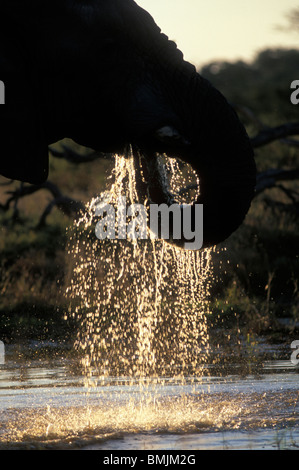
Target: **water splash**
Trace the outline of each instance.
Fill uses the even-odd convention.
[[[100,198],[95,198],[86,207],[86,211],[71,230],[68,249],[72,261],[70,285],[68,291],[71,300],[70,315],[79,322],[76,346],[82,355],[82,363],[87,377],[99,380],[112,376],[136,377],[145,383],[148,376],[160,382],[169,376],[182,380],[186,377],[200,377],[206,363],[209,346],[207,319],[209,312],[209,289],[212,276],[211,251],[184,251],[162,240],[98,240],[95,236],[95,207]],[[109,199],[111,204],[116,204],[119,197],[125,196],[130,204],[143,202],[138,199],[134,159],[131,151],[126,157],[115,156],[115,167],[111,177],[113,181],[109,192],[99,197]],[[198,193],[192,180],[192,172],[182,168],[171,158],[165,166],[170,190],[178,198],[178,187],[190,187],[195,199]],[[182,202],[187,203],[187,190],[183,195]]]
[[[240,447],[240,441],[245,448],[250,448],[250,433],[257,435],[260,442],[258,448],[262,449],[262,443],[266,435],[262,432],[270,433],[272,450],[280,431],[290,434],[288,448],[298,448],[298,391],[287,387],[283,390],[255,391],[249,393],[239,390],[238,394],[230,392],[206,393],[204,399],[200,393],[161,396],[154,402],[140,402],[113,400],[106,390],[101,399],[96,398],[89,408],[72,403],[68,405],[67,400],[75,394],[80,395],[75,387],[69,391],[69,396],[62,390],[61,395],[67,395],[64,405],[59,407],[45,406],[0,410],[0,449],[45,449],[76,448],[94,445],[105,448],[105,442],[114,444],[114,448],[126,449],[125,445],[126,441],[117,441],[118,438],[128,439],[130,448],[144,448],[146,442],[150,448],[164,449],[168,438],[172,448],[180,443],[176,437],[185,435],[183,449],[192,447],[193,443],[198,449],[201,441],[200,435],[206,436],[208,449],[211,445],[212,433],[219,435],[215,443],[223,447],[225,435],[233,430],[233,444]],[[155,447],[155,435],[159,438],[160,446]],[[128,388],[127,393],[132,393]]]

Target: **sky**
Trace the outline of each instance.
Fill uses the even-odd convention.
[[[299,0],[135,0],[139,5],[150,13],[164,33],[177,43],[180,50],[184,53],[185,59],[197,66],[216,60],[223,60],[233,61],[239,59],[251,61],[258,51],[266,48],[285,47],[299,48],[299,34],[277,30],[277,25],[287,25],[286,15],[290,10],[299,6]]]

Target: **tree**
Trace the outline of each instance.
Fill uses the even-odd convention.
[[[280,25],[279,24],[278,29],[289,33],[291,32],[297,34],[299,34],[299,7],[298,7],[291,9],[285,16],[287,21],[287,25]]]

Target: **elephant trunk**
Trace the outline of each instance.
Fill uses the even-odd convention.
[[[170,157],[177,157],[191,165],[197,174],[200,182],[200,194],[195,203],[203,205],[203,247],[212,246],[224,240],[240,226],[248,211],[254,194],[256,179],[256,168],[252,149],[246,132],[233,109],[222,95],[206,80],[199,75],[193,65],[184,60],[183,55],[178,49],[175,43],[171,41],[162,33],[148,13],[138,7],[138,22],[130,23],[131,16],[128,11],[127,21],[130,26],[130,34],[135,44],[139,44],[142,58],[148,58],[142,69],[147,71],[145,78],[146,84],[152,83],[152,94],[142,95],[152,97],[144,100],[142,112],[137,122],[144,122],[143,113],[152,118],[149,134],[140,136],[136,125],[136,138],[132,140],[137,144],[145,158],[148,178],[148,191],[152,202],[171,204],[171,199],[163,187],[163,181],[154,162],[156,153],[165,153]],[[126,5],[136,9],[136,4],[131,2]],[[157,125],[153,137],[154,119]]]
[[[199,176],[200,182],[200,194],[197,203],[203,204],[204,213],[203,220],[203,233],[204,239],[203,246],[212,246],[224,240],[236,230],[242,223],[249,209],[254,193],[256,181],[256,169],[252,147],[246,132],[235,112],[222,95],[205,80],[203,85],[207,87],[206,102],[198,112],[200,116],[194,119],[195,125],[189,137],[191,142],[191,150],[188,154],[187,160]]]
[[[174,111],[179,118],[176,128],[172,128],[172,135],[163,135],[163,129],[159,129],[159,141],[164,143],[158,152],[164,152],[170,157],[175,156],[190,164],[198,176],[200,187],[199,195],[194,204],[203,204],[203,248],[216,245],[230,236],[242,223],[248,211],[254,194],[256,179],[256,170],[252,147],[246,132],[233,109],[222,95],[208,82],[196,73],[189,82],[188,86],[180,87],[177,93],[179,97],[178,102],[184,103]],[[145,155],[148,179],[148,191],[151,201],[158,204],[165,203],[169,205],[174,202],[163,186],[163,177],[159,177],[159,172],[153,157],[154,153],[153,149]],[[181,245],[184,240],[174,244]]]

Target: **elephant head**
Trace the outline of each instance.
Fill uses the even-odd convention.
[[[157,183],[150,177],[156,154],[162,153],[179,158],[192,166],[200,180],[200,193],[196,202],[204,206],[204,246],[214,245],[228,237],[242,222],[250,206],[255,186],[255,164],[248,136],[234,111],[223,96],[208,82],[197,73],[194,66],[185,61],[181,52],[160,30],[150,15],[131,0],[0,0],[0,78],[5,84],[5,105],[0,106],[0,173],[7,177],[40,184],[48,177],[48,145],[67,136],[80,144],[105,152],[122,152],[128,142],[143,155],[149,176],[149,188],[153,202],[165,202],[167,198]]]

